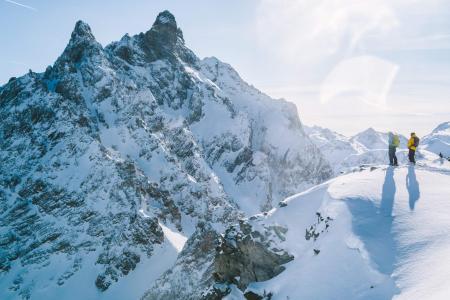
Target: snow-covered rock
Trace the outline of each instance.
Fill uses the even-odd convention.
[[[332,173],[330,166],[304,132],[294,105],[285,101],[272,99],[243,81],[231,67],[215,58],[200,59],[187,47],[173,15],[166,11],[159,14],[150,31],[133,36],[126,35],[119,41],[102,48],[85,22],[77,22],[68,44],[61,56],[43,73],[31,72],[19,78],[13,78],[0,89],[0,289],[0,299],[32,298],[63,299],[97,298],[120,299],[139,297],[174,263],[187,238],[194,234],[185,244],[190,246],[178,260],[185,268],[194,257],[199,269],[207,258],[194,247],[198,234],[204,239],[210,235],[201,232],[218,232],[244,216],[270,210],[282,199],[328,179]]]

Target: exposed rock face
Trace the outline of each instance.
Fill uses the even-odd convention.
[[[199,273],[190,277],[208,286],[216,249],[209,243],[220,230],[247,214],[268,210],[285,197],[329,178],[331,170],[321,154],[304,133],[294,105],[282,100],[274,100],[245,83],[231,67],[214,58],[200,60],[185,46],[182,34],[171,14],[166,11],[160,14],[149,31],[131,37],[127,35],[104,48],[96,41],[88,25],[80,21],[76,25],[66,49],[53,65],[43,73],[31,73],[11,80],[0,88],[0,237],[0,298],[28,297],[44,290],[48,299],[57,298],[68,284],[85,286],[93,290],[90,295],[113,288],[114,284],[129,278],[140,264],[149,260],[170,243],[160,224],[164,224],[186,237],[193,235],[170,273],[197,268]],[[239,251],[260,251],[260,256],[272,257],[257,246],[244,243]],[[246,281],[267,277],[263,268],[256,276],[246,275]],[[155,277],[161,276],[165,269],[152,272]],[[193,230],[198,222],[206,225]],[[174,263],[174,259],[166,262],[168,267]]]
[[[277,249],[276,245],[283,239],[287,229],[280,226],[271,225],[267,228],[253,229],[250,223],[240,220],[238,224],[229,227],[224,234],[220,234],[209,225],[202,224],[188,241],[184,249],[180,254],[174,267],[163,275],[145,295],[142,299],[190,299],[219,300],[230,293],[233,284],[244,292],[249,283],[263,281],[273,278],[284,270],[284,264],[292,260],[293,256],[281,249]],[[263,295],[260,299],[270,299],[269,295]],[[249,293],[249,298],[253,297],[253,293]]]
[[[273,240],[269,239],[271,231],[276,232],[282,239],[286,229],[282,227],[271,227],[263,235],[258,231],[252,231],[251,225],[241,221],[238,228],[234,226],[226,230],[224,236],[222,237],[216,254],[214,268],[215,269],[214,276],[217,283],[236,284],[241,290],[245,290],[249,283],[263,281],[270,279],[282,272],[285,268],[281,266],[294,258],[284,251],[270,248]]]
[[[220,299],[228,293],[219,293],[214,290],[209,291],[208,288],[213,286],[215,282],[212,276],[214,269],[214,260],[220,240],[220,234],[208,224],[200,223],[194,233],[187,242],[183,250],[179,255],[176,264],[169,270],[165,272],[145,294],[141,299],[158,299],[162,300],[169,299],[184,299],[188,300],[201,299],[209,300]]]
[[[165,11],[159,14],[151,29],[144,34],[143,45],[148,52],[153,52],[155,59],[162,58],[168,55],[175,55],[181,53],[177,53],[177,44],[183,44],[184,42],[183,36],[181,30],[177,26],[174,16],[168,11]]]
[[[82,62],[83,58],[91,58],[101,56],[103,50],[101,45],[96,40],[88,24],[82,21],[78,21],[75,25],[75,27],[71,35],[70,40],[63,53],[58,59],[55,64],[55,68],[56,68],[58,72],[69,71],[75,73],[78,64]]]

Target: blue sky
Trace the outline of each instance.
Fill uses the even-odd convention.
[[[80,19],[89,23],[98,41],[104,45],[121,38],[125,33],[134,34],[148,30],[159,12],[167,8],[176,16],[178,24],[183,30],[187,45],[201,57],[214,56],[232,65],[244,79],[275,98],[284,98],[297,104],[301,120],[307,124],[324,126],[345,134],[352,134],[370,127],[380,130],[392,130],[406,134],[414,129],[420,135],[426,134],[439,123],[450,120],[450,1],[446,0],[295,0],[163,1],[139,0],[125,1],[75,0],[57,1],[31,0],[0,0],[0,84],[6,83],[10,77],[22,75],[30,69],[40,73],[57,58],[68,41],[75,22]]]

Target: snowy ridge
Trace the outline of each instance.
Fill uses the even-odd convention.
[[[295,256],[294,260],[286,265],[286,270],[276,277],[264,282],[250,284],[247,290],[260,295],[271,293],[273,300],[284,299],[392,299],[447,299],[450,295],[450,289],[445,279],[450,273],[448,254],[450,250],[449,218],[450,204],[444,196],[450,192],[449,175],[431,171],[421,167],[379,168],[371,171],[367,170],[342,176],[285,200],[286,206],[273,210],[266,216],[261,216],[252,223],[255,228],[274,224],[286,228],[285,240],[278,245]],[[226,299],[242,299],[244,294],[235,287]]]

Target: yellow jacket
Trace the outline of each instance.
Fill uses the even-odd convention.
[[[411,136],[409,140],[408,139],[408,143],[407,145],[408,149],[415,150],[416,150],[416,147],[414,145],[414,136]]]

